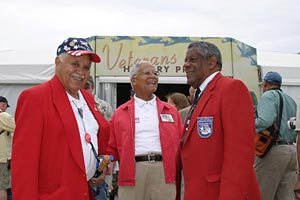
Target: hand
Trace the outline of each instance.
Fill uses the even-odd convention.
[[[104,183],[105,181],[105,180],[107,169],[105,168],[102,173],[98,178],[91,178],[88,182],[90,186],[95,188],[96,187],[99,185]]]
[[[113,169],[113,164],[109,163],[111,164],[107,164],[109,165],[106,167],[107,172],[106,170],[106,175],[112,175]]]
[[[295,200],[300,200],[300,180],[298,180],[295,185],[294,190],[295,196]]]

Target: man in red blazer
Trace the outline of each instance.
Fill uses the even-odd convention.
[[[105,150],[109,135],[109,126],[99,111],[92,95],[82,89],[89,77],[90,73],[91,62],[100,62],[100,57],[94,53],[92,49],[86,40],[81,38],[68,38],[58,47],[57,54],[55,61],[55,76],[49,81],[22,92],[18,100],[16,112],[16,126],[13,143],[12,152],[12,191],[14,200],[28,199],[33,200],[41,200],[45,199],[50,200],[69,200],[80,199],[84,200],[93,199],[90,188],[100,183],[99,179],[92,178],[95,172],[97,160],[97,153],[101,154]]]
[[[184,64],[187,79],[187,83],[199,91],[200,95],[196,92],[194,99],[195,106],[192,105],[185,127],[180,152],[183,171],[185,188],[184,195],[184,200],[244,200],[242,199],[257,200],[261,199],[255,173],[253,169],[254,155],[254,132],[255,132],[253,107],[249,92],[246,87],[241,81],[225,77],[220,73],[222,66],[221,54],[219,50],[215,45],[205,42],[196,42],[189,45],[187,51]]]

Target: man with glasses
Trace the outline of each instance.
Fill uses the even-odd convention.
[[[120,106],[113,115],[111,122],[111,133],[107,153],[113,154],[115,159],[120,161],[119,169],[118,182],[119,188],[118,193],[119,199],[126,200],[174,200],[176,196],[176,187],[175,183],[176,177],[176,171],[177,155],[179,144],[179,140],[182,129],[182,125],[180,116],[175,107],[167,103],[162,101],[157,97],[154,94],[158,86],[158,76],[159,74],[151,63],[143,61],[131,67],[130,76],[131,85],[135,92],[134,96],[127,102]]]

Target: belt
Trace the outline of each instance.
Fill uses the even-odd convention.
[[[135,160],[136,162],[147,161],[150,163],[153,163],[157,161],[162,161],[162,155],[158,154],[150,154],[146,155],[143,155],[135,156]]]
[[[279,140],[281,141],[276,141],[275,140],[274,145],[293,145],[293,141],[285,141]]]

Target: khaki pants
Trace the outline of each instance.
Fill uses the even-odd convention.
[[[297,174],[296,176],[297,168],[296,145],[274,145],[265,157],[261,158],[256,156],[254,165],[260,189],[261,197],[262,200],[295,200],[293,189],[297,180]]]
[[[175,183],[166,184],[165,181],[164,171],[162,162],[158,162],[150,163],[146,161],[144,162],[136,162],[136,182],[135,186],[119,186],[118,195],[118,200],[175,200],[176,196],[176,188]]]

